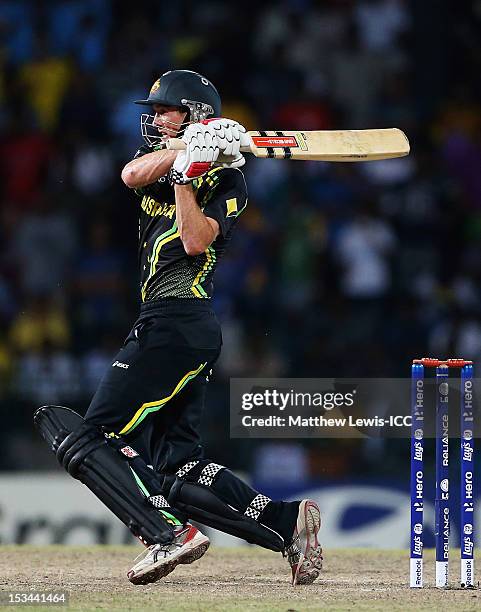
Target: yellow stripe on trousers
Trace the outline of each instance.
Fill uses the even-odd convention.
[[[190,371],[182,377],[175,387],[172,393],[168,396],[159,400],[145,403],[138,409],[133,417],[123,428],[119,433],[120,435],[129,433],[139,425],[145,418],[149,414],[158,410],[162,407],[176,395],[180,392],[185,385],[198,375],[208,362],[204,362],[195,370]]]

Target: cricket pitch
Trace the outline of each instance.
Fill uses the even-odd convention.
[[[481,590],[461,590],[457,585],[459,570],[459,551],[452,551],[451,576],[452,589],[439,591],[433,587],[434,577],[433,551],[425,551],[425,589],[408,589],[408,551],[395,551],[364,549],[326,550],[324,556],[324,570],[314,585],[294,587],[290,586],[290,568],[281,555],[251,547],[230,548],[211,548],[202,559],[188,566],[178,566],[174,572],[156,584],[141,586],[130,585],[125,574],[142,548],[130,546],[60,547],[2,546],[0,558],[1,591],[64,590],[71,594],[68,608],[34,606],[28,609],[82,611],[98,610],[181,611],[214,611],[223,612],[253,610],[260,611],[278,610],[287,612],[311,610],[438,610],[461,609],[465,612],[481,608]],[[18,610],[19,606],[1,606],[0,610]]]

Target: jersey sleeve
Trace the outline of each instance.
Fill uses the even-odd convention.
[[[220,235],[225,238],[241,213],[246,208],[248,195],[243,173],[239,170],[231,168],[221,170],[218,182],[212,186],[212,193],[207,192],[205,198],[207,202],[203,208],[204,215],[214,219],[218,222],[220,230]]]

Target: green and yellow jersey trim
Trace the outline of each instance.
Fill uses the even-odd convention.
[[[199,190],[204,184],[211,188],[203,195],[202,200],[198,203],[202,210],[213,195],[215,191],[215,187],[218,183],[219,177],[215,174],[224,168],[221,167],[215,167],[210,170],[204,175],[193,181],[193,187],[196,198]]]
[[[156,266],[158,262],[160,251],[165,244],[180,236],[178,229],[177,222],[176,220],[171,228],[159,236],[157,238],[154,244],[150,261],[150,266],[149,275],[144,284],[141,291],[142,301],[145,301],[147,286],[148,282],[155,273]]]
[[[214,247],[211,245],[203,252],[206,256],[206,261],[194,280],[192,284],[191,289],[195,296],[199,298],[207,298],[209,297],[203,288],[202,284],[205,280],[207,275],[212,269],[216,262],[216,255]]]
[[[196,370],[188,371],[180,380],[175,387],[171,394],[161,399],[144,403],[135,413],[131,420],[120,430],[119,435],[130,434],[150,413],[158,411],[161,408],[184,388],[186,384],[187,384],[198,375],[207,364],[207,362],[203,362]]]
[[[243,207],[239,211],[238,206],[237,198],[235,197],[226,200],[226,218],[234,217],[238,217],[243,211],[247,205],[247,198]]]

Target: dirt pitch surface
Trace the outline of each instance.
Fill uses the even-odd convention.
[[[407,587],[408,573],[407,553],[402,551],[349,550],[325,551],[324,571],[314,585],[295,587],[290,586],[290,569],[280,555],[250,547],[233,549],[210,549],[202,559],[189,566],[180,566],[162,581],[149,586],[133,586],[128,581],[125,574],[141,547],[58,547],[4,546],[0,549],[0,579],[2,591],[51,590],[66,590],[71,594],[68,608],[34,606],[28,610],[66,610],[70,612],[91,610],[188,611],[244,611],[364,610],[451,610],[456,608],[467,612],[481,608],[481,590],[438,590],[432,587],[411,590]],[[426,583],[432,586],[434,565],[432,551],[426,551]],[[457,579],[459,567],[459,551],[452,551],[452,580]],[[0,606],[0,611],[21,609],[17,606]]]

